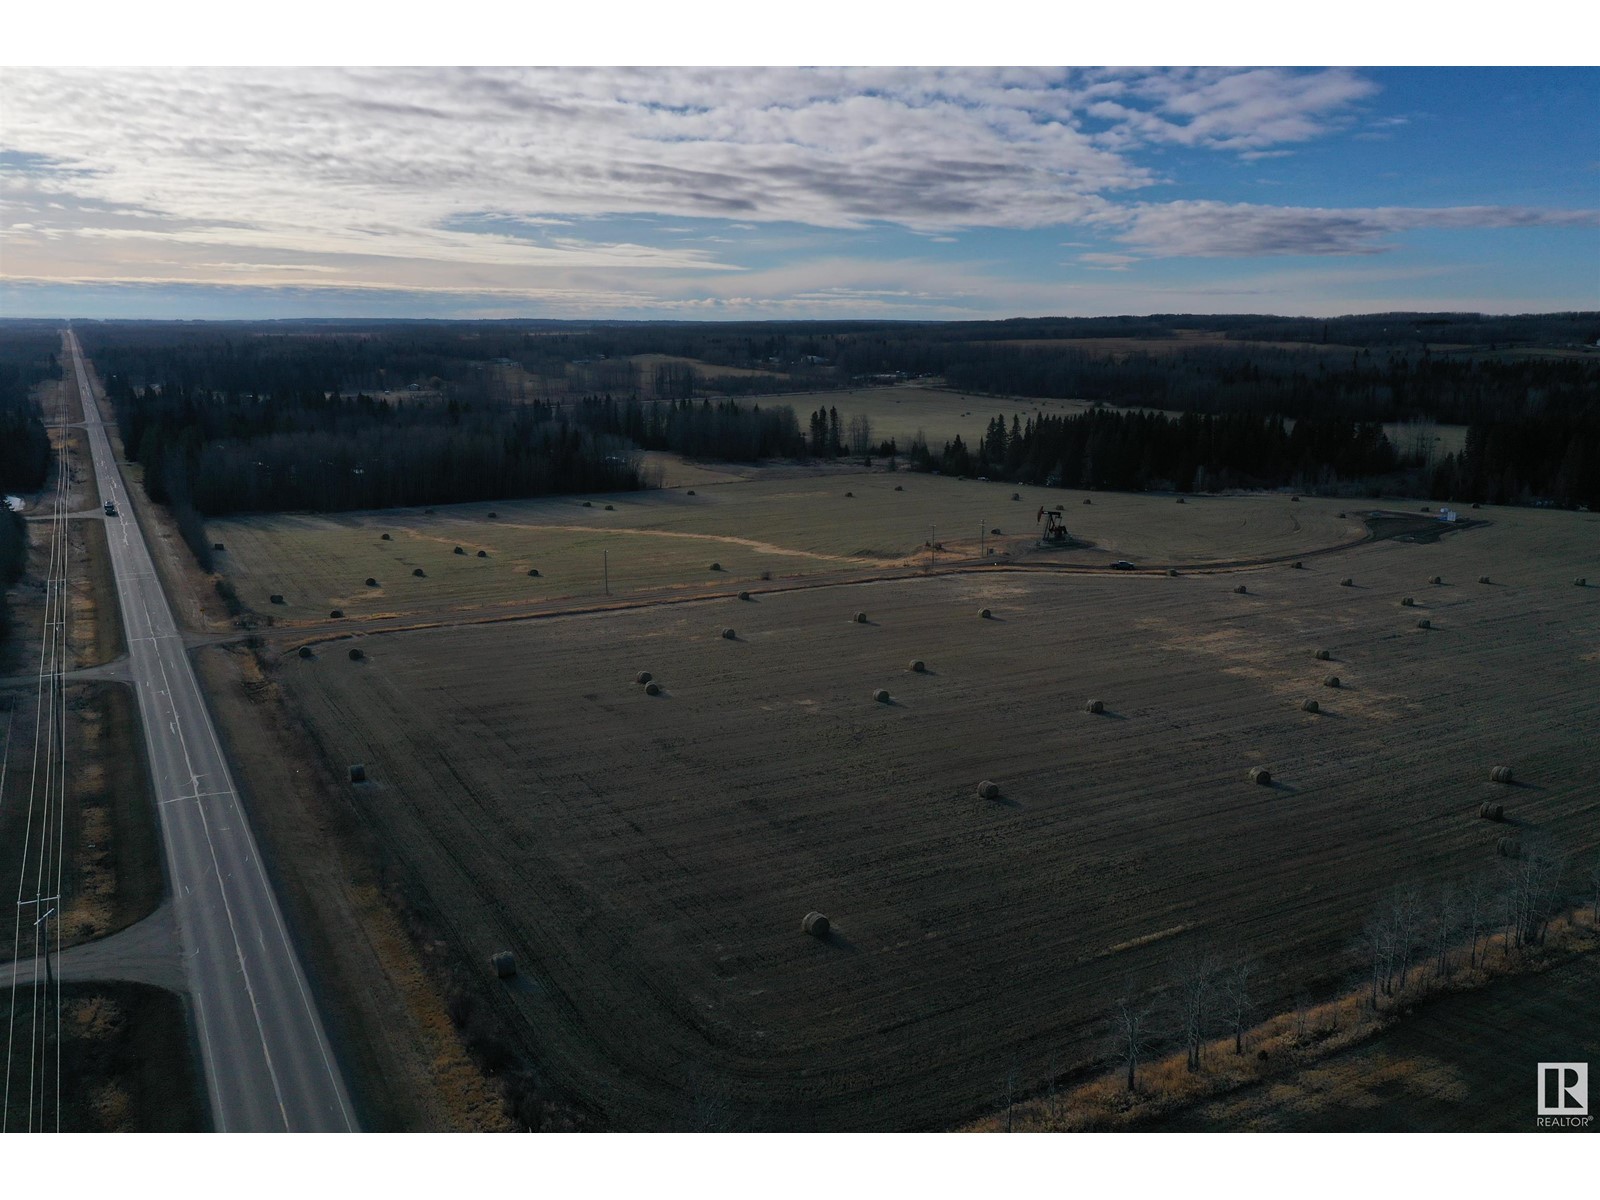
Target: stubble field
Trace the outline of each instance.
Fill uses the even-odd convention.
[[[1013,1069],[1021,1090],[1099,1056],[1108,1004],[1125,979],[1161,986],[1175,951],[1202,937],[1262,961],[1269,1005],[1345,978],[1348,944],[1370,908],[1393,883],[1451,879],[1489,866],[1498,829],[1474,817],[1491,793],[1521,832],[1548,832],[1579,853],[1600,842],[1597,588],[1600,516],[1494,509],[1485,525],[1420,544],[1390,539],[1251,570],[1161,576],[1000,570],[784,590],[637,609],[372,635],[282,659],[276,674],[330,762],[368,767],[350,799],[475,971],[498,949],[514,950],[523,973],[496,1000],[535,1063],[615,1128],[939,1128],[993,1107]],[[1056,492],[1105,558],[1161,553],[1178,562],[1228,561],[1349,541],[1332,502],[1095,496],[1090,508]],[[656,497],[658,516],[586,510],[575,523],[616,519],[851,558],[850,544],[906,552],[890,502],[933,491],[954,506],[1011,492],[918,476],[826,481],[856,491],[853,520],[793,504],[775,479],[767,502],[689,509],[681,496]],[[315,572],[290,560],[298,519],[229,523],[232,561]],[[388,516],[321,521],[318,535],[373,539]],[[450,509],[420,539],[449,553],[463,516]],[[509,504],[496,523],[466,518],[486,538],[553,536],[509,528]],[[799,931],[807,911],[828,913],[836,932],[823,942]],[[1522,784],[1509,789],[1485,782],[1494,764],[1514,764]],[[717,555],[741,575],[763,561],[755,550]],[[498,591],[458,599],[462,621]],[[633,677],[651,670],[663,693],[648,697]],[[974,796],[980,779],[1001,784],[998,801]],[[1246,779],[1256,765],[1272,769],[1270,788]],[[817,584],[836,565],[807,558]]]
[[[578,499],[567,497],[366,513],[237,518],[209,524],[210,535],[226,547],[217,562],[246,604],[288,625],[322,624],[337,607],[348,621],[427,615],[464,618],[565,600],[604,600],[607,574],[612,598],[758,588],[765,582],[808,581],[980,558],[988,550],[995,560],[1101,568],[1123,557],[1149,568],[1181,567],[1289,555],[1360,540],[1366,531],[1350,501],[1254,495],[1190,497],[1181,506],[1170,496],[1064,491],[896,472],[807,473],[769,469],[713,485]],[[1038,550],[1038,508],[1062,504],[1074,548]],[[930,556],[930,539],[944,548]]]

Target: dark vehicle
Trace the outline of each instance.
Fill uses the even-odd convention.
[[[1111,569],[1122,570],[1131,570],[1135,569],[1134,564],[1126,560],[1120,560],[1111,564]]]
[[[117,511],[114,501],[108,500],[103,503],[103,509],[106,516],[117,516]]]

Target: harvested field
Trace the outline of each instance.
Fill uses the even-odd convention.
[[[1252,947],[1263,963],[1262,1005],[1285,1008],[1296,989],[1342,982],[1350,941],[1378,897],[1398,880],[1434,883],[1493,863],[1496,826],[1468,818],[1495,788],[1479,764],[1515,763],[1518,822],[1592,855],[1597,840],[1600,608],[1570,578],[1595,573],[1600,516],[1485,509],[1490,524],[1423,543],[1381,540],[1263,575],[1248,607],[1204,576],[983,573],[793,591],[776,586],[741,611],[738,642],[705,636],[722,601],[368,636],[371,663],[284,657],[275,675],[329,763],[366,762],[373,780],[350,803],[441,922],[456,960],[483,974],[493,952],[513,951],[524,986],[501,989],[496,1003],[525,1054],[612,1128],[943,1128],[992,1109],[1014,1064],[1020,1089],[1038,1086],[1052,1058],[1069,1069],[1098,1059],[1107,1004],[1128,974],[1160,979],[1189,935]],[[1081,513],[1133,537],[1177,539],[1170,526],[1214,510],[1234,514],[1234,533],[1194,538],[1187,561],[1232,558],[1239,540],[1292,546],[1291,516],[1343,528],[1319,501],[1170,499],[1101,495]],[[1423,639],[1396,627],[1394,597],[1419,577],[1472,578],[1493,562],[1497,584],[1430,591],[1442,629]],[[1323,673],[1305,649],[1337,644],[1341,682],[1312,722],[1297,707]],[[790,518],[795,539],[852,536],[802,504]],[[648,704],[633,681],[642,662],[672,686]],[[800,914],[828,913],[828,940],[798,936]],[[1096,720],[1067,717],[1102,688],[1114,700]],[[441,573],[469,527],[463,519],[442,534]],[[1004,779],[998,802],[973,803],[974,780]],[[1272,763],[1271,787],[1240,786],[1251,763]],[[500,502],[497,539],[528,511]],[[879,477],[854,483],[864,523]],[[983,487],[911,476],[909,490]],[[975,608],[1003,600],[1004,621],[974,622]],[[893,676],[894,704],[861,702]],[[905,671],[918,654],[936,669]],[[703,578],[704,551],[686,561]]]
[[[605,597],[605,555],[609,556],[610,597],[621,598],[718,586],[734,592],[766,573],[788,581],[920,567],[930,560],[925,544],[933,527],[945,552],[932,555],[935,564],[978,558],[981,542],[998,551],[998,561],[1103,567],[1118,557],[1162,567],[1286,555],[1356,541],[1367,532],[1357,513],[1340,519],[1338,500],[1308,500],[1292,507],[1275,496],[1191,497],[1181,512],[1162,496],[1102,493],[1093,505],[1072,507],[1069,527],[1080,546],[1039,550],[1033,513],[1041,506],[1075,505],[1083,493],[1031,487],[1021,492],[1028,516],[1009,537],[986,533],[1014,487],[887,471],[850,475],[850,500],[833,473],[800,476],[779,472],[700,489],[613,495],[615,513],[568,498],[495,502],[499,520],[487,522],[488,504],[339,515],[255,517],[212,522],[209,533],[230,546],[222,569],[246,603],[284,623],[321,623],[337,607],[351,620],[521,610],[554,600]],[[1312,559],[1305,575],[1325,579],[1328,572]],[[272,593],[286,596],[283,607],[267,605]],[[723,569],[708,578],[706,565],[714,560]]]

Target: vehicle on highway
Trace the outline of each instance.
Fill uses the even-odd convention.
[[[1111,569],[1122,570],[1132,570],[1136,568],[1133,563],[1127,560],[1120,560],[1111,564]]]
[[[103,505],[103,509],[106,516],[117,516],[117,509],[115,504],[112,500],[106,500]]]

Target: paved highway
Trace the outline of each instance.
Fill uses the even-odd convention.
[[[213,1121],[218,1131],[348,1131],[357,1128],[349,1097],[259,855],[202,695],[100,420],[75,334],[67,333],[101,499],[114,501],[118,516],[107,518],[108,541],[129,649],[129,663],[146,740],[186,981],[191,993]]]

